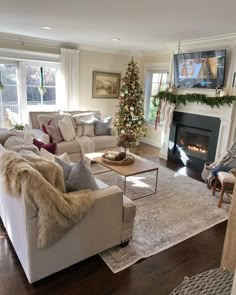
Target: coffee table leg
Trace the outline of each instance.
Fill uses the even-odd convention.
[[[125,178],[124,181],[124,196],[126,193],[126,176],[123,178]]]
[[[156,176],[155,189],[155,194],[157,192],[157,188],[158,178],[158,168],[156,171]]]

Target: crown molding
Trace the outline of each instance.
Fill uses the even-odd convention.
[[[70,48],[74,49],[78,47],[78,44],[71,43],[58,41],[45,39],[41,38],[31,37],[22,35],[18,35],[5,33],[0,32],[0,42],[7,42],[16,43],[23,46],[28,45],[30,45],[49,48],[53,48],[57,49],[63,47]]]
[[[40,48],[49,49],[53,49],[58,51],[58,53],[61,48],[67,48],[84,50],[97,52],[104,53],[115,54],[133,56],[139,56],[140,53],[138,51],[124,50],[108,48],[98,47],[91,45],[80,44],[64,42],[33,37],[3,33],[0,32],[0,45],[1,47],[1,42],[11,43],[15,45],[21,46],[23,51],[24,50],[23,48],[29,46],[36,46]]]
[[[82,50],[97,52],[102,53],[115,54],[129,56],[133,56],[138,57],[140,56],[140,52],[139,51],[125,50],[109,48],[98,47],[91,45],[87,45],[82,44],[78,45],[78,47],[81,51]]]
[[[34,61],[40,61],[56,63],[60,62],[60,58],[61,58],[60,54],[56,54],[40,52],[23,50],[14,49],[4,48],[0,48],[0,59],[8,60],[27,61],[33,60]]]
[[[193,48],[197,49],[200,48],[217,48],[221,47],[227,48],[225,47],[230,47],[236,44],[236,33],[231,33],[233,34],[229,34],[214,36],[210,37],[202,38],[187,40],[176,42],[167,43],[166,46],[173,51],[177,50],[180,44],[181,49],[187,50]]]

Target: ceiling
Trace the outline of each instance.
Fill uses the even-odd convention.
[[[230,0],[221,1],[217,0],[200,0],[196,1],[188,0],[168,1],[152,0],[122,0],[118,1],[110,0],[42,0],[38,1],[26,0],[0,0],[1,5],[0,14],[0,32],[21,35],[65,42],[99,47],[103,48],[139,52],[151,52],[164,49],[168,43],[216,36],[228,34],[232,34],[236,32],[236,19],[235,15],[236,7],[236,0]],[[42,26],[53,26],[53,30],[43,30]],[[120,38],[119,42],[112,41],[112,38]]]

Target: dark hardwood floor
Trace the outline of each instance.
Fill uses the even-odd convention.
[[[0,295],[50,294],[65,295],[74,294],[92,295],[105,294],[130,295],[149,294],[162,295],[169,294],[183,280],[185,276],[190,276],[214,268],[219,267],[221,258],[226,227],[226,222],[224,222],[156,255],[140,261],[127,269],[115,274],[112,273],[98,255],[90,258],[62,271],[31,285],[28,282],[21,267],[20,263],[9,240],[6,231],[0,221]],[[170,162],[158,159],[158,149],[142,143],[135,151],[140,155],[151,159],[160,163],[160,164],[176,171],[180,171],[187,175],[196,179],[200,180],[200,175],[190,169],[186,169]],[[68,249],[66,249],[62,255],[66,255]]]

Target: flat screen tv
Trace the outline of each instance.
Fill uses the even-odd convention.
[[[183,53],[174,55],[174,76],[175,86],[178,88],[200,88],[215,89],[216,87],[223,88],[224,84],[225,59],[226,55],[226,50],[211,50],[213,51],[208,51],[189,53]]]

